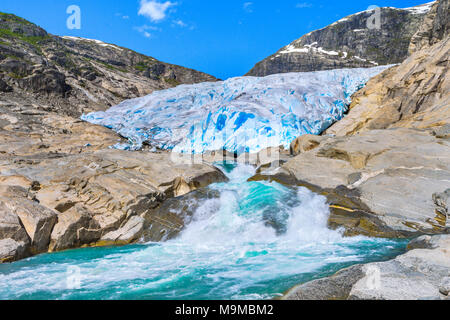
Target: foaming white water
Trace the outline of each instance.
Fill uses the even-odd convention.
[[[0,265],[0,282],[9,284],[0,286],[0,298],[123,299],[262,299],[274,297],[300,281],[310,279],[308,275],[325,270],[332,270],[336,264],[360,262],[373,255],[383,256],[389,253],[388,245],[395,246],[395,242],[379,239],[375,240],[362,237],[344,238],[339,232],[327,229],[329,210],[324,197],[312,193],[305,188],[291,189],[275,183],[246,181],[254,172],[254,168],[247,166],[239,166],[227,174],[230,182],[210,186],[220,192],[220,197],[203,201],[184,230],[179,237],[164,243],[130,247],[103,249],[87,249],[40,256],[6,267]],[[67,290],[67,266],[80,267],[81,285],[80,290]]]
[[[189,226],[176,241],[185,243],[190,242],[194,247],[198,242],[202,245],[205,243],[230,246],[260,243],[264,244],[279,243],[287,244],[291,243],[295,246],[309,243],[320,244],[330,244],[345,240],[340,232],[328,229],[327,224],[329,213],[329,207],[324,196],[317,195],[305,188],[299,188],[291,190],[276,183],[261,182],[253,184],[244,182],[255,173],[254,167],[241,165],[226,175],[231,181],[225,185],[220,185],[221,193],[220,198],[207,200],[196,212]],[[270,190],[268,196],[273,196],[272,203],[258,208],[251,206],[247,207],[255,191],[252,187],[258,185]],[[286,220],[286,230],[282,235],[277,235],[276,230],[265,221],[264,212],[271,204],[278,211],[273,213],[281,220]],[[292,198],[290,203],[283,203],[283,199],[276,196],[284,196],[288,192]],[[261,200],[256,197],[255,202]],[[290,205],[295,202],[295,206]],[[359,240],[362,238],[353,238]]]
[[[286,234],[284,237],[286,240],[293,241],[297,243],[331,243],[344,240],[340,232],[328,229],[327,224],[330,212],[329,211],[329,207],[326,202],[326,198],[313,193],[305,188],[298,188],[297,195],[300,203],[297,207],[293,208],[288,221],[288,229]]]

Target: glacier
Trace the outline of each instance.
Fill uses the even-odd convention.
[[[320,134],[335,122],[343,118],[351,102],[351,96],[365,85],[368,80],[391,66],[380,66],[371,68],[341,69],[337,70],[279,74],[262,77],[239,77],[217,82],[209,82],[191,85],[182,85],[169,89],[155,92],[144,97],[128,100],[103,112],[95,112],[81,116],[82,120],[107,127],[129,140],[128,144],[117,144],[114,148],[129,150],[140,150],[144,143],[156,148],[182,153],[203,153],[207,151],[224,150],[240,154],[246,152],[257,152],[268,147],[284,146],[286,149],[294,139],[305,134]]]

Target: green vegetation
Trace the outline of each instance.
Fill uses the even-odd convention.
[[[139,63],[133,67],[139,71],[145,71],[148,67],[145,63],[141,62]]]
[[[111,70],[119,71],[122,72],[126,73],[127,71],[128,70],[122,69],[107,63],[99,60],[94,60],[97,62],[101,64],[107,68]]]
[[[24,74],[19,74],[14,72],[10,72],[9,74],[8,72],[8,76],[12,77],[11,78],[18,79],[22,79],[27,76]]]
[[[142,61],[133,66],[135,67],[134,68],[139,71],[144,71],[148,69],[152,66],[156,64],[158,61],[153,58],[147,57],[144,56],[144,61]]]
[[[111,70],[119,71],[122,72],[126,73],[129,72],[125,69],[120,68],[107,63],[103,61],[86,57],[83,57],[81,58],[87,62],[93,63],[96,62]]]
[[[178,80],[170,78],[164,78],[164,81],[169,84],[175,86],[177,86],[181,84]]]
[[[40,42],[51,39],[50,35],[46,34],[42,36],[28,36],[21,33],[12,31],[12,26],[24,25],[28,28],[39,27],[28,21],[13,14],[9,14],[0,12],[0,38],[6,39],[10,39],[15,41],[18,40],[25,42],[35,47],[38,52],[40,52]],[[4,41],[1,41],[2,44],[8,44]]]
[[[10,31],[12,30],[0,28],[0,37],[7,38],[19,39],[20,40],[28,43],[37,48],[39,48],[39,45],[42,41],[51,39],[51,37],[47,35],[45,36],[27,36],[17,33]]]
[[[36,25],[24,19],[13,14],[6,13],[0,12],[0,19],[4,21],[10,22],[14,22],[26,25]]]

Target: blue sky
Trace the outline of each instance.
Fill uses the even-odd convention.
[[[166,62],[177,64],[206,72],[222,79],[245,74],[259,61],[275,52],[292,41],[309,32],[323,27],[347,15],[367,9],[370,5],[387,6],[402,8],[418,5],[429,1],[425,0],[344,0],[338,1],[310,0],[169,0],[41,0],[0,0],[0,11],[16,14],[38,24],[52,34],[77,36],[96,39],[126,47]],[[78,5],[81,10],[81,30],[69,30],[66,25],[67,17],[66,10],[69,5]]]

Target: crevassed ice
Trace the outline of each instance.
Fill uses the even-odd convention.
[[[346,69],[301,73],[292,73],[272,75],[264,77],[240,77],[218,82],[209,82],[192,85],[181,85],[175,88],[155,92],[145,97],[125,101],[104,112],[97,112],[82,116],[83,120],[110,128],[129,140],[129,144],[116,145],[115,148],[136,150],[141,148],[144,142],[158,148],[183,153],[198,153],[224,149],[231,152],[257,152],[267,147],[283,145],[287,148],[295,138],[304,134],[319,134],[344,115],[351,101],[351,95],[364,86],[368,80],[390,66],[381,67]]]

